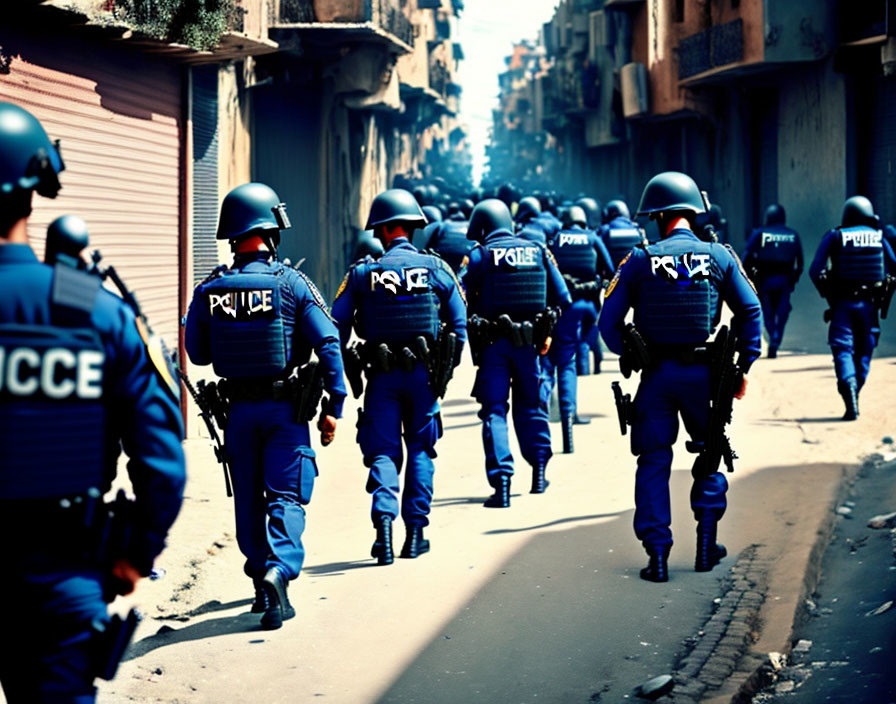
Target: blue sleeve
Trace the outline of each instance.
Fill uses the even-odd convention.
[[[837,230],[831,230],[823,238],[816,252],[809,270],[810,278],[818,289],[822,273],[827,270],[827,262],[829,257],[830,249],[834,241]]]
[[[761,234],[761,230],[754,230],[748,238],[742,257],[744,263],[750,265],[752,258],[757,255]]]
[[[135,497],[136,521],[134,540],[127,557],[143,576],[148,575],[154,559],[163,549],[167,534],[181,507],[185,478],[185,461],[182,446],[184,431],[178,396],[170,390],[151,359],[138,330],[133,313],[126,305],[110,294],[113,301],[104,301],[102,311],[113,320],[112,354],[114,371],[110,425],[120,438],[122,446],[129,459],[127,469]]]
[[[896,256],[894,256],[894,252],[890,243],[885,238],[882,243],[883,244],[885,268],[887,274],[896,274]]]
[[[435,289],[440,302],[440,317],[447,325],[449,331],[456,334],[458,343],[461,349],[467,338],[466,328],[467,320],[466,302],[460,284],[451,268],[441,260],[436,260],[436,267],[434,274],[436,285]]]
[[[622,261],[606,291],[598,322],[598,329],[608,348],[613,352],[621,355],[623,351],[622,338],[626,315],[631,307],[631,290],[643,257],[638,250],[632,250]]]
[[[761,354],[761,333],[762,317],[760,301],[734,250],[727,246],[723,245],[727,261],[723,260],[723,269],[724,273],[721,285],[722,298],[733,312],[732,328],[738,339],[739,363],[745,374],[752,364]]]
[[[562,310],[566,310],[572,303],[571,295],[553,256],[548,248],[543,246],[543,260],[547,275],[547,297],[548,305],[554,305],[559,306]]]
[[[475,303],[480,291],[481,281],[481,271],[483,259],[482,260],[484,250],[481,246],[477,245],[469,253],[467,266],[461,277],[462,284],[467,293],[468,299],[467,303],[470,309],[475,311]]]
[[[794,233],[796,237],[796,245],[797,253],[796,268],[794,274],[794,281],[798,280],[801,276],[804,269],[804,254],[801,240],[798,233]]]
[[[343,365],[339,335],[336,325],[326,309],[325,303],[314,285],[308,279],[296,284],[297,307],[296,312],[296,322],[302,338],[312,345],[323,369],[324,387],[328,393],[330,400],[329,414],[337,418],[342,416],[343,404],[347,393],[343,377]]]
[[[598,262],[598,271],[600,275],[609,278],[614,274],[615,268],[612,262],[612,259],[606,246],[601,238],[597,236],[595,243],[595,248],[597,252]]]
[[[212,364],[212,359],[209,332],[210,313],[206,304],[202,285],[200,284],[194,291],[194,295],[189,307],[186,322],[184,343],[186,351],[192,363],[201,366]]]
[[[356,306],[356,294],[355,279],[359,270],[364,268],[363,264],[350,268],[346,275],[335,296],[331,311],[332,316],[338,328],[342,346],[347,345],[350,339]]]

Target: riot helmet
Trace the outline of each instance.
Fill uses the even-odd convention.
[[[484,196],[484,190],[480,187],[476,187],[471,190],[469,195],[469,199],[474,205],[483,200]]]
[[[384,248],[382,244],[378,239],[374,237],[372,231],[366,230],[360,232],[357,238],[353,252],[353,260],[357,261],[367,256],[378,257],[384,253]]]
[[[427,220],[427,224],[432,223],[441,222],[443,218],[441,210],[437,206],[428,205],[421,208]]]
[[[693,179],[684,173],[672,171],[667,171],[659,174],[650,179],[644,189],[638,211],[638,215],[653,215],[666,211],[688,211],[696,214],[705,213],[707,209],[703,196]]]
[[[576,205],[572,205],[565,211],[564,218],[564,227],[570,227],[574,225],[578,225],[584,228],[588,228],[588,219],[585,210],[580,206]]]
[[[272,249],[276,249],[280,241],[280,231],[291,227],[286,211],[286,207],[274,190],[265,184],[256,182],[251,182],[232,189],[223,200],[217,232],[216,239],[236,240],[253,233],[261,235]]]
[[[874,211],[873,205],[867,197],[861,196],[853,196],[845,201],[842,211],[841,222],[842,227],[864,226],[879,227],[879,220]]]
[[[537,198],[533,196],[527,196],[519,202],[516,213],[516,221],[524,224],[538,216],[541,212],[541,207]]]
[[[578,199],[575,204],[582,208],[585,212],[588,219],[588,226],[594,228],[600,224],[600,204],[592,197],[585,196]]]
[[[477,204],[472,213],[466,238],[480,242],[484,240],[486,236],[498,230],[513,231],[513,220],[508,206],[502,201],[498,199],[486,199]]]
[[[456,219],[457,216],[462,216],[461,208],[459,203],[455,201],[450,201],[447,205],[447,216],[450,218]]]
[[[0,102],[0,196],[8,196],[15,193],[35,191],[44,197],[55,198],[61,187],[57,176],[65,167],[60,154],[58,141],[51,142],[41,123],[31,113],[17,105],[7,102]]]
[[[412,193],[419,206],[430,204],[428,189],[423,185],[418,185],[413,188]]]
[[[630,212],[626,203],[620,199],[615,199],[608,201],[603,210],[603,223],[606,224],[619,217],[630,218]]]
[[[778,226],[786,224],[786,213],[784,207],[776,202],[768,206],[764,215],[764,226]]]
[[[378,195],[371,204],[369,218],[365,229],[375,230],[379,226],[389,224],[405,223],[409,225],[411,230],[423,227],[427,224],[427,219],[420,207],[414,195],[403,189],[390,189]]]
[[[89,245],[89,235],[86,222],[81,218],[75,215],[63,215],[52,221],[48,227],[46,238],[45,255],[45,263],[52,265],[60,263],[77,268],[85,267],[86,263],[81,259],[80,254]]]
[[[464,216],[467,220],[469,219],[475,206],[474,200],[467,198],[461,200],[459,205]]]
[[[497,192],[497,199],[505,203],[509,208],[513,203],[517,201],[518,195],[516,188],[509,182],[501,185]]]

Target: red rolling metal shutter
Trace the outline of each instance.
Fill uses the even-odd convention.
[[[35,196],[29,234],[38,256],[42,256],[46,227],[57,215],[76,214],[85,219],[89,227],[91,248],[102,251],[104,265],[113,265],[135,294],[154,329],[176,350],[179,308],[181,69],[176,65],[128,51],[64,38],[6,37],[7,30],[0,30],[0,45],[16,48],[8,75],[0,75],[0,100],[15,102],[38,116],[52,139],[60,139],[66,170],[61,176],[63,189],[54,201]]]

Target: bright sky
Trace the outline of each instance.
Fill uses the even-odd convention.
[[[522,39],[536,39],[541,28],[553,15],[557,0],[465,0],[465,8],[458,23],[458,33],[466,58],[460,64],[459,81],[463,88],[461,103],[462,118],[470,127],[470,140],[472,144],[474,182],[478,182],[484,168],[485,156],[484,151],[492,121],[491,109],[495,106],[499,89],[497,76],[506,69],[505,58],[511,54],[513,44]]]

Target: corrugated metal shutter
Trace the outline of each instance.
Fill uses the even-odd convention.
[[[878,82],[874,93],[875,101],[868,157],[867,188],[867,196],[872,202],[883,223],[896,223],[896,150],[896,80],[881,78]]]
[[[194,284],[199,283],[219,263],[215,236],[218,213],[218,158],[219,140],[218,117],[218,66],[192,68],[192,91],[193,179],[193,270]]]
[[[101,250],[105,265],[113,265],[134,292],[154,328],[172,347],[176,347],[179,310],[180,161],[181,75],[179,67],[127,51],[112,49],[59,36],[45,39],[0,30],[0,45],[15,49],[9,75],[0,75],[0,98],[22,105],[39,118],[52,138],[60,139],[66,170],[61,177],[63,189],[54,201],[36,197],[29,233],[38,256],[42,256],[46,227],[57,216],[70,213],[83,217],[88,223],[92,247]]]

